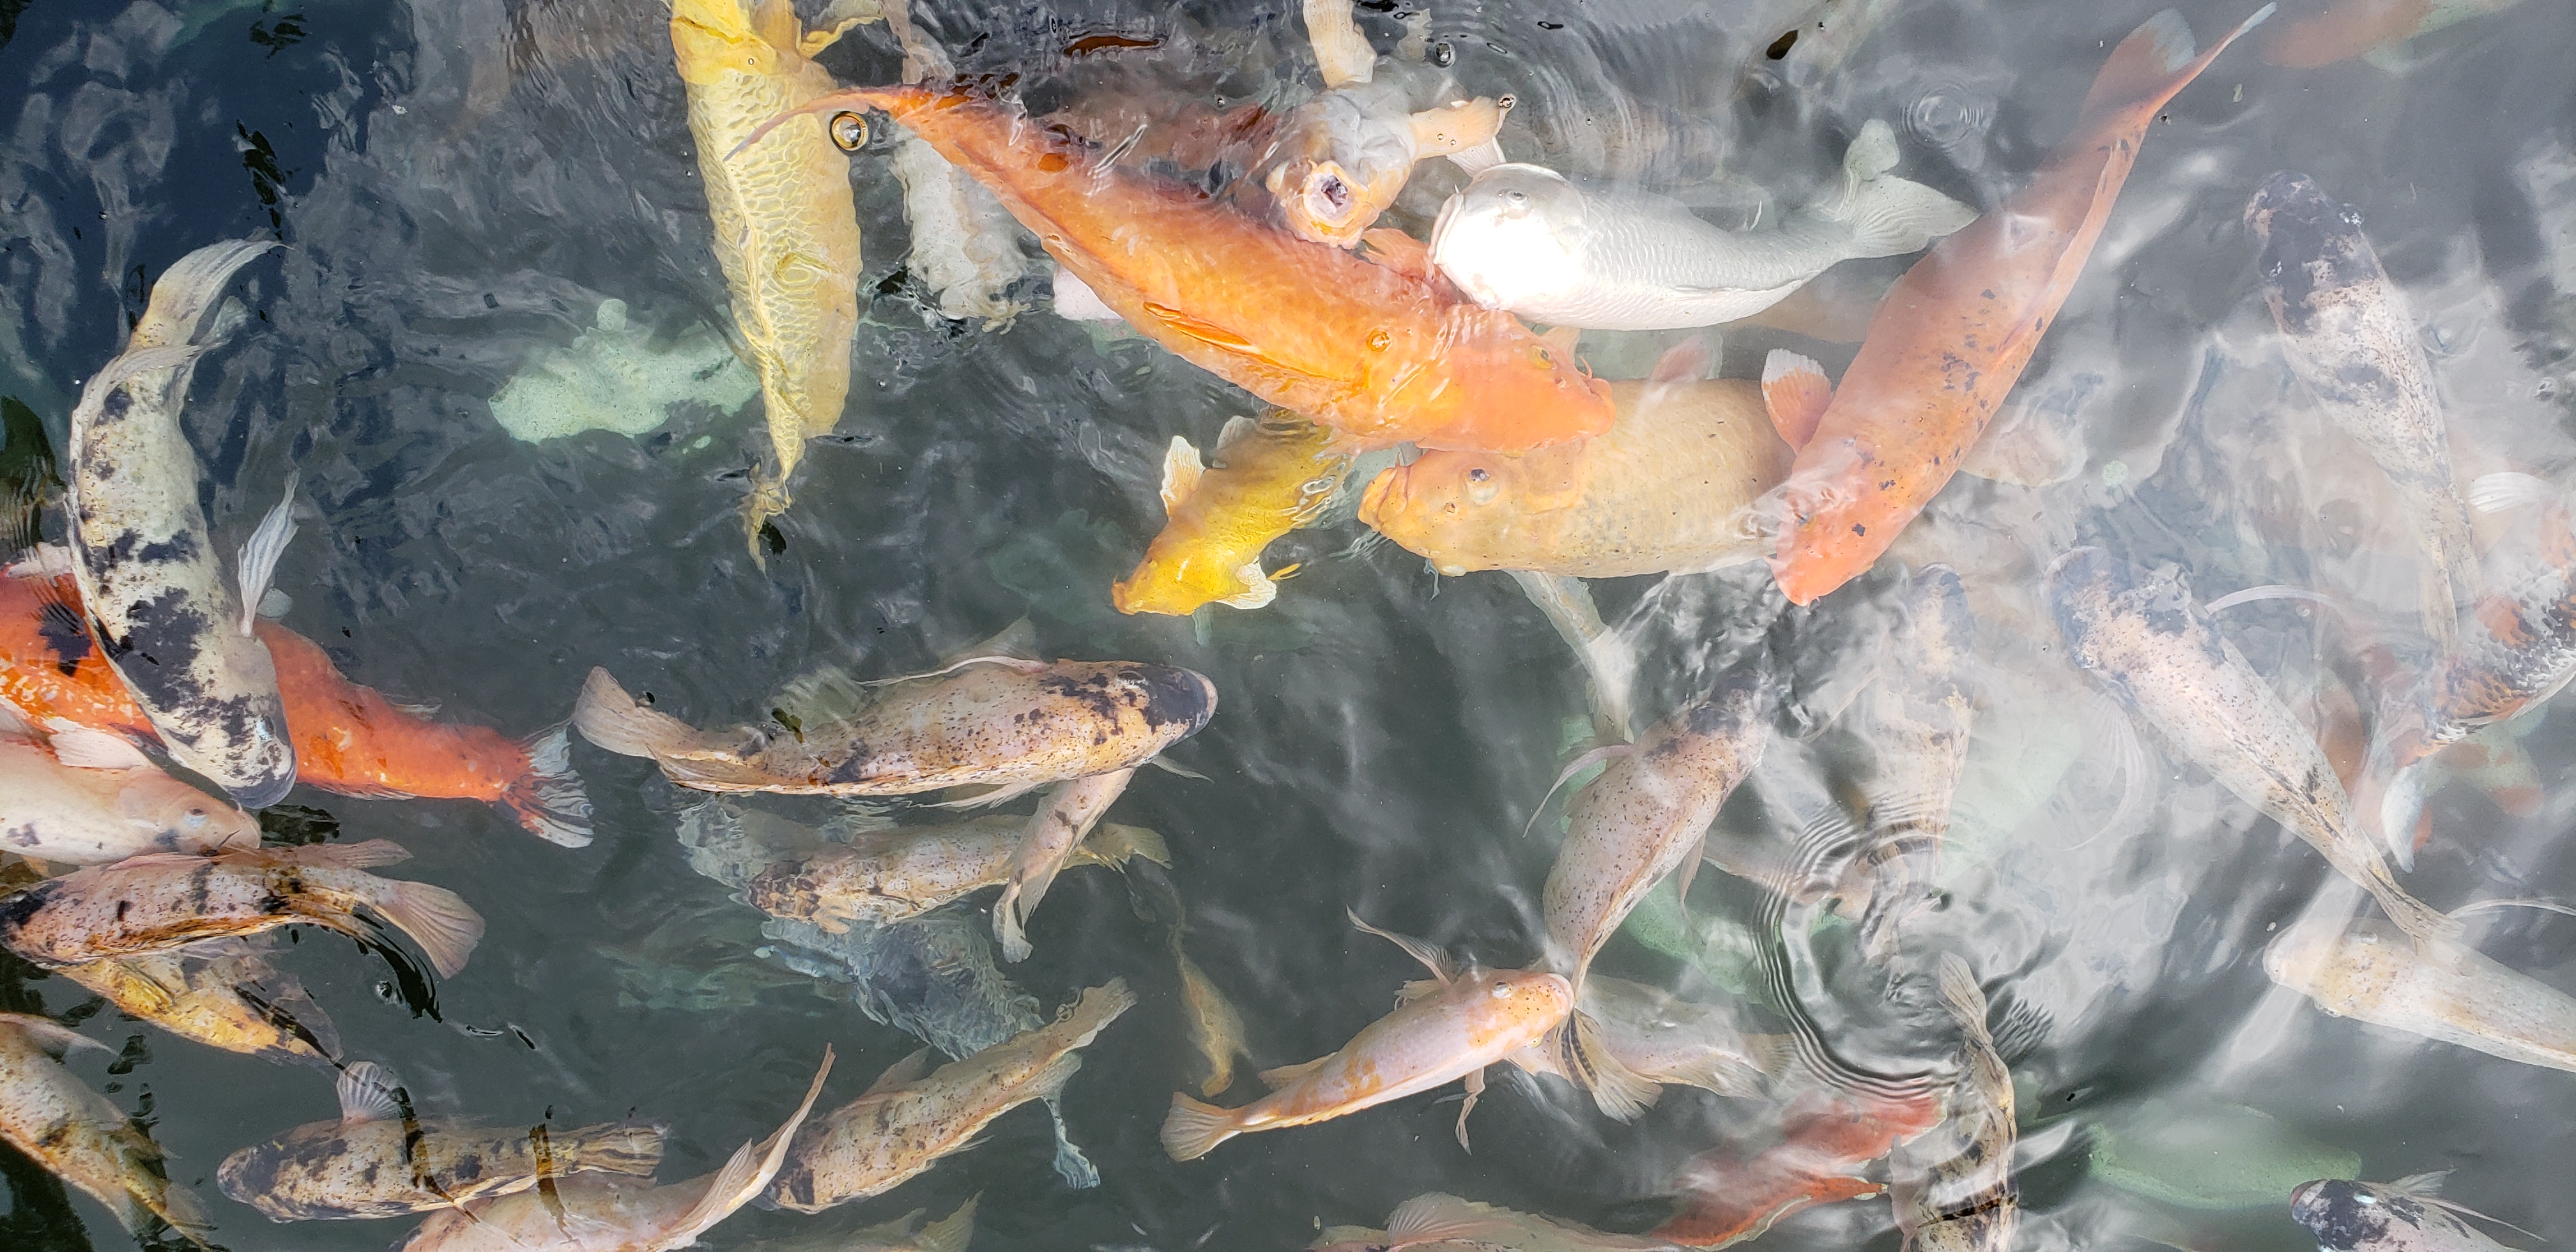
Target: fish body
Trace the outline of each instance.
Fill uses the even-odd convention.
[[[1195,188],[1102,161],[1093,151],[1031,127],[1019,109],[952,90],[891,87],[853,90],[820,101],[812,108],[882,108],[987,185],[1055,259],[1131,325],[1169,350],[1274,404],[1352,435],[1370,448],[1410,440],[1427,447],[1518,450],[1599,433],[1611,423],[1609,399],[1571,356],[1551,349],[1517,320],[1458,299],[1410,256],[1383,264],[1301,239],[1213,201]]]
[[[1200,729],[1216,710],[1217,694],[1209,679],[1188,670],[1148,662],[980,662],[941,676],[899,682],[845,716],[791,728],[744,727],[731,736],[707,735],[631,699],[604,670],[593,670],[574,713],[574,723],[590,741],[612,752],[653,758],[672,781],[699,790],[871,796],[905,795],[957,786],[993,784],[1016,790],[1133,768]]]
[[[245,606],[256,606],[293,525],[282,503],[241,553],[238,587],[224,577],[197,494],[201,473],[179,420],[196,358],[236,327],[245,314],[221,292],[236,269],[275,245],[235,240],[191,252],[162,275],[125,351],[90,379],[72,416],[68,459],[72,482],[69,537],[74,575],[91,634],[175,761],[222,786],[247,808],[274,804],[293,786],[296,766],[274,665],[252,630]]]
[[[486,727],[439,723],[407,711],[376,690],[347,680],[318,645],[278,623],[261,618],[253,628],[272,660],[295,753],[295,781],[338,794],[385,798],[456,798],[498,804],[530,832],[567,847],[589,843],[590,804],[579,779],[570,769],[561,727],[516,741]],[[0,699],[37,723],[58,719],[144,741],[159,741],[151,722],[80,625],[78,590],[66,577],[0,580]]]
[[[165,1178],[161,1150],[117,1106],[85,1084],[58,1059],[72,1046],[106,1047],[43,1017],[0,1013],[0,1140],[59,1178],[99,1201],[132,1233],[147,1233],[157,1220],[169,1223],[202,1248],[211,1221],[195,1194]]]
[[[838,934],[853,925],[881,925],[908,919],[980,889],[1004,883],[1028,819],[1005,816],[928,826],[895,828],[855,834],[847,845],[826,843],[801,859],[776,861],[748,880],[746,900],[772,916],[810,922]],[[1169,853],[1158,833],[1138,827],[1104,823],[1069,855],[1068,864],[1118,867],[1137,856],[1168,865]]]
[[[1673,329],[1735,321],[1760,313],[1841,260],[1907,254],[1970,223],[1975,211],[1927,187],[1891,175],[1899,154],[1893,132],[1884,122],[1871,121],[1850,144],[1838,193],[1769,229],[1732,232],[1713,226],[1673,199],[1638,190],[1580,185],[1541,165],[1501,164],[1484,170],[1443,205],[1432,235],[1431,256],[1443,272],[1477,303],[1548,324],[1611,330]]]
[[[1946,1113],[1946,1103],[1937,1092],[1890,1097],[1865,1091],[1823,1090],[1799,1095],[1782,1112],[1779,1141],[1750,1155],[1735,1147],[1712,1148],[1685,1164],[1674,1186],[1681,1200],[1673,1216],[1650,1234],[1674,1243],[1698,1247],[1722,1247],[1758,1236],[1787,1215],[1815,1205],[1876,1196],[1886,1187],[1861,1174],[1862,1167],[1937,1126]]]
[[[410,854],[387,840],[360,843],[227,851],[211,855],[151,854],[50,879],[0,900],[0,943],[44,968],[165,952],[210,939],[246,935],[291,924],[315,924],[368,942],[378,938],[361,909],[411,936],[443,977],[460,971],[483,930],[483,920],[454,893],[429,884],[381,879],[362,870],[407,859]]]
[[[1589,975],[1578,994],[1578,1009],[1595,1023],[1603,1049],[1625,1069],[1658,1084],[1697,1086],[1723,1096],[1755,1095],[1784,1067],[1793,1046],[1786,1036],[1745,1034],[1737,1025],[1734,1012],[1725,1006],[1692,1002],[1655,987],[1603,975]],[[1527,1071],[1579,1081],[1555,1049],[1533,1045],[1507,1059]]]
[[[2520,0],[2331,0],[2307,18],[2286,24],[2263,48],[2263,59],[2270,64],[2295,68],[2314,68],[2385,50],[2469,17],[2495,13],[2512,7]]]
[[[1952,952],[1942,954],[1938,974],[1940,997],[1964,1030],[1963,1071],[1950,1092],[1942,1133],[1914,1140],[1905,1153],[1923,1164],[1924,1177],[1897,1188],[1894,1209],[1911,1246],[1930,1252],[2003,1252],[2011,1247],[2018,1223],[2018,1189],[2012,1173],[2016,1134],[2013,1081],[1987,1027],[1987,1001],[1965,961]]]
[[[1210,1100],[1232,1087],[1237,1059],[1250,1059],[1245,1026],[1239,1011],[1215,983],[1188,957],[1175,934],[1174,947],[1191,1047],[1207,1065],[1208,1075],[1201,1083],[1201,1095]]]
[[[858,1099],[830,1113],[799,1135],[767,1195],[778,1207],[813,1213],[851,1200],[880,1194],[930,1168],[938,1159],[959,1150],[1002,1114],[1029,1101],[1057,1094],[1082,1063],[1078,1051],[1136,1002],[1123,980],[1087,990],[1056,1021],[921,1075],[922,1053],[899,1063]]]
[[[0,737],[0,850],[39,860],[82,865],[103,864],[150,852],[208,852],[229,848],[257,848],[261,835],[256,818],[172,776],[135,755],[136,764],[123,768],[77,768],[58,761],[54,749],[28,740]]]
[[[703,1233],[761,1194],[778,1172],[832,1065],[828,1047],[824,1061],[798,1108],[776,1132],[762,1141],[743,1144],[717,1173],[675,1184],[657,1185],[649,1180],[605,1175],[578,1175],[556,1183],[435,1212],[402,1244],[402,1252],[663,1252],[691,1246]]]
[[[2362,447],[2395,487],[2404,518],[2425,558],[2421,612],[2436,650],[2449,652],[2457,636],[2458,607],[2477,593],[2478,563],[2466,504],[2456,485],[2445,423],[2416,325],[2362,230],[2357,212],[2333,201],[2307,175],[2285,171],[2268,177],[2247,205],[2244,221],[2259,244],[2258,268],[2287,362],[2328,418]]]
[[[1574,1007],[1573,986],[1564,978],[1550,972],[1474,970],[1451,978],[1434,991],[1405,1002],[1364,1029],[1339,1051],[1315,1061],[1263,1074],[1275,1086],[1271,1094],[1238,1109],[1219,1109],[1176,1092],[1160,1137],[1174,1160],[1195,1160],[1234,1135],[1321,1122],[1462,1079],[1470,1080],[1470,1109],[1485,1067],[1513,1055],[1560,1027]]]
[[[2513,970],[2454,940],[2415,944],[2376,919],[2362,919],[2345,928],[2309,924],[2293,927],[2265,948],[2263,968],[2275,982],[2308,997],[2325,1011],[2536,1066],[2576,1072],[2576,998]]]
[[[1310,1247],[1316,1252],[1487,1252],[1668,1252],[1672,1244],[1654,1237],[1606,1233],[1563,1221],[1439,1193],[1429,1193],[1407,1201],[1390,1214],[1386,1231],[1349,1227],[1327,1227]]]
[[[387,1217],[446,1209],[456,1204],[525,1190],[549,1179],[599,1171],[649,1179],[662,1156],[664,1131],[650,1123],[615,1123],[557,1131],[544,1126],[496,1126],[412,1116],[370,1062],[348,1066],[339,1082],[342,1113],[338,1120],[306,1124],[229,1154],[217,1170],[223,1193],[279,1222]]]
[[[1721,805],[1757,763],[1769,741],[1776,691],[1759,666],[1745,666],[1724,677],[1711,692],[1649,729],[1629,753],[1614,760],[1568,806],[1569,831],[1543,890],[1542,907],[1548,933],[1580,989],[1590,962],[1648,891],[1677,869],[1694,862]]]
[[[1952,800],[1965,768],[1974,711],[1968,668],[1973,656],[1975,625],[1959,575],[1945,564],[1917,570],[1905,598],[1904,620],[1891,632],[1878,683],[1868,695],[1869,736],[1877,755],[1863,789],[1870,805],[1860,868],[1871,879],[1860,929],[1861,949],[1881,962],[1896,950],[1906,920],[1930,904],[1938,882],[1940,854],[1950,824]]]
[[[64,968],[60,974],[108,1000],[125,1014],[208,1046],[279,1062],[333,1063],[341,1048],[335,1026],[294,976],[274,970],[254,953],[239,953],[201,960],[165,952],[91,962]]]
[[[832,76],[810,59],[857,22],[852,18],[827,31],[802,32],[789,0],[679,0],[671,7],[671,38],[713,226],[714,249],[730,290],[735,324],[758,372],[776,467],[757,482],[745,517],[756,548],[759,527],[788,505],[786,481],[799,462],[806,439],[832,431],[846,403],[856,327],[861,242],[847,154],[834,143],[826,120],[800,118],[752,139],[767,120],[833,92]]]
[[[1332,500],[1352,466],[1353,453],[1337,446],[1332,430],[1276,408],[1260,418],[1230,420],[1214,450],[1218,463],[1205,467],[1196,448],[1176,435],[1166,455],[1161,493],[1167,519],[1133,572],[1112,586],[1111,599],[1120,612],[1186,615],[1211,602],[1239,609],[1263,608],[1276,596],[1276,583],[1261,569],[1260,558],[1269,544],[1290,530],[1312,524]]]
[[[2428,1174],[2380,1184],[2338,1178],[2303,1183],[2291,1193],[2290,1216],[2315,1236],[2320,1252],[2504,1252],[2504,1246],[2463,1220],[2458,1209],[2437,1199],[2442,1174]]]
[[[1800,425],[1811,430],[1790,477],[1773,569],[1779,586],[1793,603],[1808,604],[1868,569],[1949,480],[1992,419],[2077,282],[2157,112],[2235,39],[2271,12],[2269,5],[2196,58],[2187,26],[2170,10],[2155,15],[2118,45],[2094,81],[2076,125],[2022,191],[1933,247],[1882,300],[1860,351],[1820,415]]]
[[[2397,884],[2378,848],[2355,826],[2347,794],[2320,747],[2279,696],[2220,632],[2207,612],[2176,579],[2142,579],[2134,568],[2097,548],[2077,548],[2056,559],[2046,575],[2049,598],[2072,659],[2117,689],[2186,758],[2208,771],[2221,785],[2315,847],[2339,871],[2371,893],[2403,928],[2422,939],[2457,934],[2459,924],[2410,896]]]
[[[1785,479],[1794,455],[1764,417],[1760,391],[1744,381],[1718,380],[1610,384],[1618,418],[1605,434],[1516,456],[1462,451],[1427,453],[1409,464],[1383,470],[1370,482],[1361,506],[1361,520],[1450,575],[1492,568],[1592,578],[1713,569],[1759,558],[1764,548],[1755,505]]]
[[[1008,870],[1003,888],[992,909],[997,942],[1006,962],[1024,960],[1033,952],[1025,932],[1026,920],[1041,901],[1055,877],[1132,778],[1134,767],[1068,780],[1052,787],[1026,825]]]

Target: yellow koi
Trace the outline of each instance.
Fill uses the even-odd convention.
[[[1259,560],[1266,546],[1290,530],[1311,524],[1333,496],[1352,465],[1355,451],[1337,445],[1332,430],[1275,408],[1258,419],[1238,417],[1228,423],[1216,444],[1217,465],[1206,467],[1197,448],[1176,435],[1165,457],[1161,493],[1168,520],[1132,573],[1112,587],[1112,600],[1120,612],[1186,615],[1211,602],[1245,610],[1267,606],[1276,595],[1276,580],[1264,573]]]

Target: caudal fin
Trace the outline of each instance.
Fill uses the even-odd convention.
[[[2135,109],[2150,112],[2159,108],[2198,76],[2225,48],[2271,16],[2278,6],[2268,3],[2205,51],[2196,53],[2192,34],[2180,14],[2170,9],[2156,13],[2121,42],[2099,72],[2087,96],[2075,134],[2085,133],[2087,126],[2111,111]]]
[[[681,720],[645,707],[633,699],[604,668],[594,668],[587,678],[573,714],[572,723],[591,743],[607,751],[629,756],[658,758],[695,745],[698,733]]]
[[[1169,1113],[1160,1131],[1161,1142],[1168,1154],[1176,1161],[1194,1160],[1204,1156],[1220,1143],[1240,1133],[1233,1123],[1232,1112],[1191,1098],[1185,1094],[1175,1092]]]
[[[587,846],[592,840],[590,821],[594,811],[580,778],[571,767],[568,726],[559,725],[520,742],[528,762],[527,772],[511,782],[499,802],[524,828],[551,843],[574,848]]]
[[[1898,154],[1893,130],[1883,120],[1869,121],[1847,149],[1841,193],[1817,210],[1824,218],[1851,226],[1855,236],[1845,255],[1856,259],[1912,253],[1966,226],[1978,216],[1975,210],[1927,186],[1891,175]]]
[[[828,1044],[821,1064],[798,1108],[768,1139],[741,1146],[710,1181],[700,1200],[665,1234],[658,1246],[686,1247],[699,1235],[767,1189],[783,1164],[790,1145],[812,1107],[833,1064],[834,1051]]]
[[[391,883],[389,895],[374,906],[384,919],[416,942],[442,978],[452,977],[461,971],[486,929],[483,918],[452,891],[424,882]]]

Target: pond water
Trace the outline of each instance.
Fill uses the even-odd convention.
[[[912,265],[890,122],[849,160],[863,242],[850,400],[834,432],[809,442],[788,509],[747,548],[741,505],[770,448],[752,376],[725,347],[729,307],[663,5],[602,0],[0,1],[0,378],[13,456],[41,429],[58,450],[83,383],[121,350],[156,278],[189,250],[235,237],[282,241],[232,286],[253,318],[199,366],[185,417],[215,535],[229,552],[300,470],[303,528],[279,567],[280,618],[362,684],[519,737],[563,722],[594,665],[696,726],[769,722],[783,686],[829,668],[863,679],[920,673],[1025,617],[1038,657],[1168,662],[1208,675],[1222,700],[1208,727],[1136,777],[1109,817],[1162,833],[1173,864],[1067,871],[1032,920],[1033,958],[1002,970],[1042,1020],[1085,988],[1123,977],[1140,1003],[1086,1049],[1060,1110],[1100,1185],[1068,1187],[1044,1106],[1021,1108],[915,1182],[822,1218],[745,1208],[701,1242],[742,1249],[980,1199],[973,1248],[1295,1248],[1435,1190],[1622,1233],[1658,1226],[1691,1157],[1775,1136],[1786,1100],[1673,1087],[1637,1122],[1612,1122],[1564,1082],[1495,1069],[1461,1148],[1454,1084],[1315,1126],[1250,1135],[1178,1164],[1156,1139],[1173,1092],[1199,1085],[1172,936],[1239,1011],[1258,1065],[1322,1057],[1381,1016],[1420,967],[1344,914],[1510,969],[1542,958],[1542,892],[1563,826],[1543,797],[1595,734],[1585,668],[1511,577],[1443,575],[1350,519],[1290,533],[1265,564],[1302,563],[1267,608],[1122,616],[1108,594],[1160,527],[1163,450],[1264,406],[1146,339],[1056,317],[1034,238],[1008,324],[946,318]],[[1593,579],[1599,612],[1634,655],[1640,727],[1761,653],[1792,675],[1770,760],[1717,817],[1721,839],[1795,855],[1802,775],[1831,779],[1873,746],[1844,711],[1882,672],[1906,563],[1955,565],[1977,618],[1976,717],[1940,871],[1941,898],[1886,964],[1861,959],[1851,923],[1712,869],[1632,922],[1597,965],[1781,1032],[1794,1017],[1842,1074],[1950,1079],[1962,1034],[1934,994],[1933,954],[1969,959],[2018,1094],[2019,1247],[2304,1248],[2287,1190],[2305,1179],[2455,1171],[2446,1195],[2551,1238],[2576,1234],[2576,1078],[2326,1014],[2263,974],[2263,945],[2313,908],[2361,908],[2323,860],[2072,667],[2038,590],[2049,557],[2083,542],[2186,575],[2199,598],[2287,583],[2336,600],[2264,599],[2218,613],[2224,634],[2297,716],[2329,737],[2376,705],[2367,649],[2413,624],[2415,553],[2384,476],[2318,412],[2284,364],[2243,209],[2268,174],[2294,168],[2355,209],[2430,352],[2462,481],[2503,470],[2554,477],[2576,459],[2576,11],[2561,0],[2484,3],[2438,29],[2319,67],[2274,65],[2257,30],[2157,114],[2093,256],[2013,395],[2057,424],[2075,469],[2044,486],[1955,478],[1894,557],[1815,606],[1787,607],[1762,560],[1702,573]],[[424,1110],[565,1128],[638,1115],[671,1126],[661,1180],[694,1178],[778,1124],[831,1044],[830,1109],[920,1044],[881,1015],[923,1012],[919,971],[854,994],[849,966],[781,939],[677,837],[699,795],[575,738],[597,840],[560,848],[474,801],[363,799],[301,787],[265,824],[409,848],[393,875],[453,888],[489,923],[464,972],[407,995],[385,960],[309,927],[276,955],[336,1022],[344,1056],[389,1066]],[[1730,227],[1822,195],[1863,122],[1892,122],[1905,174],[1983,212],[2005,201],[2068,133],[2108,50],[2159,6],[1994,0],[1436,1],[1421,30],[1467,92],[1512,98],[1503,152],[1577,176],[1653,188]],[[1289,106],[1320,86],[1296,5],[1032,2],[919,9],[966,75],[1005,75],[1038,112],[1111,91]],[[241,1145],[335,1113],[332,1073],[216,1051],[123,1016],[66,979],[0,955],[0,1008],[59,1016],[111,1049],[71,1065],[148,1125],[231,1249],[378,1249],[402,1240],[408,1220],[274,1224],[217,1190],[214,1167]],[[2548,709],[2494,734],[2491,769],[2445,768],[2407,890],[2434,905],[2571,897],[2571,719]],[[1913,256],[1845,262],[1780,315],[1710,331],[1716,376],[1754,379],[1782,346],[1844,373],[1871,304]],[[125,1246],[107,1211],[1,1147],[0,1245],[29,1252]],[[2544,984],[2576,989],[2576,922],[2539,910],[2467,914],[2476,948]],[[1901,1236],[1882,1196],[1807,1208],[1760,1237],[1770,1247],[1892,1247]],[[627,423],[528,442],[503,427],[504,387],[549,360],[562,378],[534,409]],[[894,82],[901,54],[881,22],[818,54],[843,84]],[[1590,332],[1581,352],[1602,377],[1640,378],[1680,333]],[[1385,222],[1421,236],[1461,173],[1429,163]],[[728,802],[822,827],[835,801],[752,794]],[[2246,6],[2190,0],[2182,15],[2204,42],[2244,20]],[[1401,12],[1362,4],[1359,27],[1384,52],[1409,33]],[[980,935],[990,892],[951,906]],[[2481,516],[2504,561],[2518,538]]]

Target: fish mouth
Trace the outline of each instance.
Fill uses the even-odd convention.
[[[1407,495],[1402,477],[1406,467],[1392,466],[1379,472],[1364,490],[1357,514],[1363,523],[1381,531],[1387,530],[1387,524],[1405,507]]]

